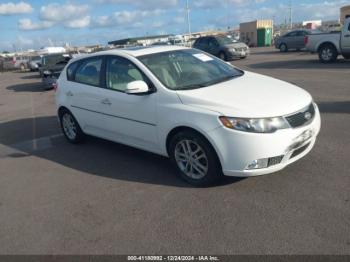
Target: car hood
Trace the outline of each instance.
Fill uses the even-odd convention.
[[[311,103],[312,99],[311,95],[304,90],[292,84],[269,77],[246,71],[244,75],[225,82],[202,88],[190,90],[179,90],[177,93],[182,103],[188,105],[198,107],[217,112],[223,115],[246,118],[256,118],[282,116],[293,113],[305,107]]]

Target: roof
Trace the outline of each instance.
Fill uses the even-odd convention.
[[[177,46],[165,45],[163,46],[156,46],[140,47],[136,47],[121,49],[115,49],[93,53],[96,55],[109,54],[113,54],[117,55],[122,53],[130,55],[136,57],[151,54],[179,50],[188,49],[187,47]]]

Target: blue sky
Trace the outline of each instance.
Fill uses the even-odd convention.
[[[66,42],[75,45],[105,44],[109,41],[129,37],[167,33],[170,34],[180,34],[187,31],[185,0],[61,0],[47,1],[42,0],[32,1],[0,0],[0,50],[25,49],[51,45],[61,45]],[[258,19],[270,19],[274,18],[276,23],[282,23],[288,16],[288,10],[289,0],[189,0],[191,12],[191,19],[192,31],[200,31],[210,29],[233,27],[242,22]],[[292,0],[293,12],[293,20],[298,21],[319,19],[326,20],[339,19],[339,7],[349,4],[349,0]]]

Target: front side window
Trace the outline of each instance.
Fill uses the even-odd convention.
[[[160,81],[164,85],[170,89],[175,90],[180,90],[200,88],[222,82],[243,75],[244,72],[229,65],[217,58],[194,49],[185,49],[181,50],[152,54],[139,57],[138,58]]]
[[[143,81],[148,82],[147,80],[138,68],[130,61],[124,58],[120,57],[108,57],[106,65],[106,85],[108,89],[116,90],[123,92],[125,91],[128,83],[139,80]]]
[[[102,58],[98,57],[99,58],[92,58],[86,59],[80,62],[80,65],[76,72],[75,77],[75,81],[81,83],[89,85],[98,86],[100,85],[100,74],[102,62]]]

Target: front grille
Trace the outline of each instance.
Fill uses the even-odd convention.
[[[310,143],[307,144],[295,150],[292,154],[290,158],[290,159],[295,157],[297,156],[306,150],[310,144]]]
[[[268,167],[279,164],[279,162],[280,164],[284,156],[285,155],[283,155],[280,156],[272,157],[268,159]]]
[[[313,119],[315,115],[315,109],[313,104],[311,103],[308,107],[301,111],[295,114],[285,117],[285,118],[288,122],[292,128],[300,127],[305,125],[311,122]]]

